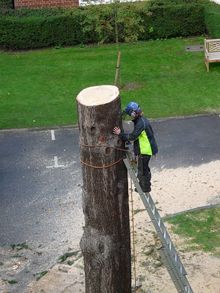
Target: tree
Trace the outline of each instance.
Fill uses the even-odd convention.
[[[131,293],[131,267],[130,242],[127,171],[122,159],[124,152],[116,148],[124,148],[123,142],[116,136],[111,133],[115,125],[121,126],[121,119],[120,110],[121,108],[118,88],[114,86],[97,86],[84,89],[77,97],[79,122],[81,154],[83,185],[83,209],[85,220],[84,232],[80,243],[84,259],[85,275],[86,293],[101,293],[105,292],[120,293]]]

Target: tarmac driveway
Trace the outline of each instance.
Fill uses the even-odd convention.
[[[0,131],[0,246],[26,242],[33,252],[38,252],[31,255],[28,271],[21,271],[18,276],[20,280],[12,292],[23,292],[26,285],[36,273],[47,269],[54,264],[59,256],[66,252],[69,248],[77,250],[82,231],[83,217],[81,206],[81,175],[79,159],[78,132],[77,128],[62,128],[54,130]],[[152,168],[158,169],[165,168],[176,168],[182,166],[196,165],[220,159],[220,119],[218,115],[211,116],[201,116],[182,119],[171,119],[152,122],[159,146],[159,155],[151,163]]]

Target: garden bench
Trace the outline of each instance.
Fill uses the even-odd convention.
[[[209,72],[209,63],[218,62],[220,62],[220,39],[205,39],[204,42],[205,60],[206,68],[207,68],[207,72]]]

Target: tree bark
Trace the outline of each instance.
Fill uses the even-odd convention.
[[[124,152],[113,147],[123,148],[124,146],[122,141],[112,133],[114,126],[121,126],[120,108],[121,109],[118,87],[112,86],[98,86],[88,88],[80,92],[77,97],[81,155],[83,184],[83,209],[85,220],[84,232],[80,244],[84,258],[85,274],[85,283],[86,293],[131,293],[131,268],[130,245],[129,211],[128,202],[128,192],[127,171],[122,160]]]

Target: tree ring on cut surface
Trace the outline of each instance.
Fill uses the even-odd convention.
[[[116,99],[119,95],[119,90],[116,86],[108,85],[102,85],[100,86],[95,86],[89,87],[83,90],[79,93],[77,97],[77,101],[81,104],[85,106],[96,106],[106,104],[111,102]]]

